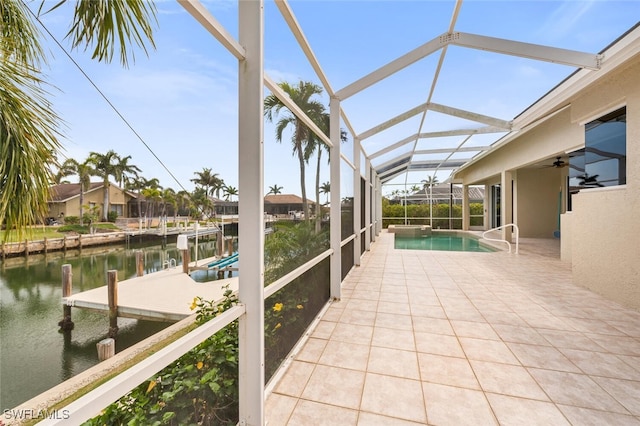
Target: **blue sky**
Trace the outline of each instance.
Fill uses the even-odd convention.
[[[193,189],[193,173],[209,167],[229,185],[238,187],[237,126],[237,62],[174,1],[158,1],[158,26],[155,36],[157,48],[147,57],[138,51],[135,63],[125,70],[117,63],[106,65],[91,60],[88,53],[78,49],[70,54],[126,120],[135,132],[118,116],[76,67],[49,38],[46,44],[52,55],[46,75],[56,89],[50,90],[54,107],[65,121],[63,144],[66,157],[84,160],[91,151],[105,152],[112,148],[122,155],[130,155],[145,178],[158,178],[164,187]],[[330,1],[294,0],[289,3],[335,91],[407,52],[447,31],[454,5],[453,1]],[[464,2],[454,30],[595,53],[601,50],[637,22],[640,15],[640,1],[474,1]],[[569,67],[452,46],[448,50],[431,101],[507,120],[510,120],[574,70]],[[439,57],[438,51],[384,81],[344,101],[342,105],[358,133],[426,101]],[[302,79],[319,83],[274,4],[265,2],[265,72],[276,81],[296,82]],[[265,124],[265,193],[271,185],[283,186],[283,192],[300,194],[298,166],[287,137],[282,144],[276,143],[272,124]],[[419,115],[364,142],[364,148],[370,153],[419,131]],[[237,6],[235,1],[206,1],[202,2],[233,36],[237,36]],[[42,21],[68,51],[71,45],[64,38],[73,12],[68,5],[42,17]],[[471,123],[430,112],[421,131],[436,131],[452,126],[470,127]],[[420,140],[417,148],[444,147],[460,141],[443,140]],[[492,134],[468,141],[469,146],[488,145],[498,137]],[[425,173],[399,177],[396,182],[417,182],[428,177]],[[315,161],[307,169],[308,192],[315,178]],[[328,165],[322,160],[321,182],[328,181]],[[351,194],[347,178],[342,186],[343,197]],[[351,143],[342,146],[350,158]],[[384,161],[400,154],[396,152],[379,160]],[[441,182],[448,176],[447,172],[437,175]],[[328,105],[328,97],[318,98]]]

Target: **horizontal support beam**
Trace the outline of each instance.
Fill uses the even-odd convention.
[[[190,14],[211,34],[232,54],[239,60],[245,60],[245,49],[234,38],[210,13],[198,0],[177,0],[180,5]]]
[[[445,46],[447,41],[440,36],[435,38],[378,69],[345,87],[336,92],[336,97],[341,101],[346,99],[412,64]]]
[[[601,55],[587,53],[565,49],[520,42],[468,33],[457,32],[449,35],[449,43],[454,45],[504,54],[571,66],[596,70],[600,68],[602,59]]]
[[[378,133],[387,129],[408,119],[422,112],[426,111],[428,105],[427,103],[423,103],[378,125],[362,133],[357,137],[364,140]]]
[[[508,121],[484,115],[439,104],[435,103],[429,103],[428,108],[429,110],[452,116],[476,122],[485,124],[499,128],[503,128],[505,132],[511,130],[512,124]]]
[[[449,148],[436,149],[418,150],[414,151],[414,155],[437,154],[443,154],[459,152],[467,152],[486,151],[492,148],[489,146],[480,146],[476,147]]]

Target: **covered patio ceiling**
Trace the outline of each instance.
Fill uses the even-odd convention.
[[[353,76],[348,65],[336,66],[333,60],[326,67],[322,58],[337,52],[314,49],[315,44],[321,46],[320,37],[340,40],[342,20],[327,28],[312,24],[309,3],[276,1],[278,8],[329,95],[340,100],[343,121],[354,139],[358,140],[383,183],[416,183],[434,176],[441,182],[450,178],[455,171],[488,152],[539,118],[534,115],[520,116],[523,112],[566,78],[580,70],[597,73],[607,58],[600,52],[636,23],[630,17],[610,21],[604,15],[600,25],[594,25],[590,2],[465,2],[460,0],[453,2],[396,2],[395,16],[387,18],[400,21],[413,14],[423,12],[429,5],[419,43],[414,34],[389,34],[390,42],[382,46],[367,38],[368,31],[385,32],[385,22],[369,21],[359,40],[341,39],[338,57],[375,63],[384,58],[389,58],[364,75]],[[529,18],[530,8],[546,9],[547,17],[543,22]],[[518,33],[513,37],[513,25],[505,26],[495,25],[502,20],[517,20]],[[339,12],[340,2],[324,2],[322,6]],[[595,40],[601,40],[604,25],[610,38],[596,47]],[[268,89],[278,91],[275,83],[267,78]],[[330,82],[345,82],[341,88],[334,90]],[[361,59],[365,53],[375,58]]]

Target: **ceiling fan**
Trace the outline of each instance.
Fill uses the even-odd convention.
[[[547,167],[561,168],[564,167],[569,166],[569,163],[562,160],[562,157],[558,156],[555,161],[551,164],[546,166]]]

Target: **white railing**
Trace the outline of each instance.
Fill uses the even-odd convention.
[[[509,253],[511,253],[511,243],[504,239],[491,238],[486,236],[488,233],[502,229],[508,227],[513,227],[515,232],[514,231],[515,237],[515,254],[519,254],[519,229],[517,225],[513,223],[511,223],[494,228],[486,231],[482,233],[482,238],[489,241],[503,242],[507,244],[509,248]]]
[[[126,370],[68,405],[62,410],[65,414],[63,418],[53,418],[47,419],[39,424],[46,426],[51,425],[79,425],[98,415],[100,411],[177,359],[215,333],[245,314],[245,305],[238,304],[202,325]]]

